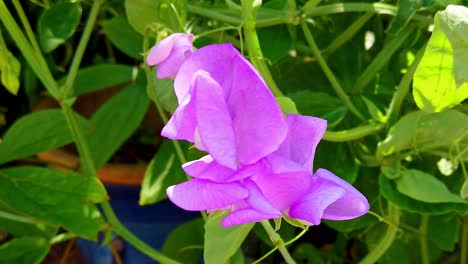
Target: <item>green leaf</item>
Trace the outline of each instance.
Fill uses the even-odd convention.
[[[168,78],[162,79],[157,78],[155,72],[151,76],[153,85],[147,87],[147,92],[152,101],[156,102],[161,105],[163,109],[169,112],[174,112],[178,105],[177,97],[176,97],[173,85],[174,81]]]
[[[89,134],[87,138],[90,151],[96,166],[98,168],[105,164],[126,140],[134,133],[141,123],[149,105],[149,100],[145,92],[145,85],[141,83],[134,83],[124,88],[110,99],[98,109],[91,119],[96,128],[93,132]]]
[[[139,205],[145,205],[152,204],[167,198],[166,191],[167,187],[174,185],[186,180],[184,173],[182,172],[181,165],[174,152],[172,142],[168,141],[164,141],[161,145],[158,151],[151,161],[146,171],[140,193]]]
[[[240,225],[227,228],[223,228],[221,225],[221,220],[225,217],[227,213],[218,213],[206,220],[205,227],[205,234],[204,259],[205,263],[210,264],[226,263],[237,251],[254,225],[254,223]]]
[[[171,257],[178,261],[182,263],[191,264],[196,264],[200,262],[201,255],[202,255],[204,239],[204,223],[203,219],[198,218],[191,221],[185,223],[179,226],[175,229],[170,234],[165,241],[162,247],[162,253],[169,257]]]
[[[0,70],[1,82],[6,89],[12,94],[17,95],[20,85],[19,76],[21,72],[21,64],[13,55],[8,49],[6,45],[0,30]]]
[[[314,92],[307,90],[296,92],[289,95],[289,96],[295,103],[299,112],[305,115],[320,117],[326,119],[328,122],[328,127],[333,127],[337,125],[344,117],[347,111],[346,107],[344,106],[338,98],[329,95],[329,94],[321,92]]]
[[[462,186],[461,190],[460,191],[460,196],[464,199],[468,198],[468,179],[466,179]]]
[[[340,221],[323,220],[324,223],[328,226],[340,232],[346,233],[357,230],[378,222],[377,218],[374,216],[367,214],[356,219]]]
[[[166,27],[175,32],[182,32],[184,31],[179,22],[180,17],[181,23],[185,23],[186,10],[185,1],[181,0],[126,0],[125,3],[126,15],[131,26],[138,32],[144,35],[149,27],[153,27],[157,25]]]
[[[276,100],[280,107],[282,111],[285,115],[290,113],[291,114],[297,114],[299,113],[294,102],[290,98],[286,97],[276,97]]]
[[[441,249],[445,251],[453,251],[459,239],[460,233],[460,222],[458,218],[454,216],[446,215],[439,216],[431,216],[429,219],[427,231],[428,232],[427,237],[435,244]]]
[[[366,105],[369,113],[371,115],[372,119],[378,122],[383,123],[387,121],[387,118],[377,106],[372,101],[368,99],[363,96],[362,98]]]
[[[258,31],[258,37],[261,44],[262,50],[263,55],[268,59],[271,64],[275,64],[288,55],[289,50],[292,46],[292,42],[290,37],[286,26],[282,25],[278,26],[265,28],[260,28]]]
[[[335,174],[339,177],[351,183],[355,181],[358,175],[359,170],[359,166],[348,147],[346,144],[322,141],[318,145],[314,160],[314,168],[326,168]]]
[[[28,217],[23,216],[16,213],[13,209],[0,205],[0,230],[6,231],[15,237],[32,236],[39,236],[44,238],[49,239],[57,233],[58,227],[57,225],[46,224],[42,221]]]
[[[295,248],[295,249],[292,254],[294,260],[295,260],[299,263],[306,263],[323,264],[325,263],[321,255],[319,250],[312,245],[311,244],[303,243],[299,243]]]
[[[459,16],[461,12],[455,11],[451,8],[446,11],[442,12],[436,14],[434,20],[434,28],[423,57],[415,72],[413,84],[413,96],[418,107],[423,110],[429,112],[438,112],[456,105],[468,97],[468,83],[464,81],[466,77],[468,61],[467,63],[468,55],[466,55],[468,47],[468,40],[457,37],[457,33],[462,35],[466,29],[468,24],[463,25],[463,19],[458,22],[460,26],[455,27],[454,22],[448,16]],[[449,32],[450,40],[444,32],[444,31]]]
[[[378,144],[377,156],[382,157],[388,156],[401,151],[410,150],[417,152],[423,152],[437,149],[443,147],[450,146],[463,138],[467,136],[468,126],[468,116],[460,112],[453,110],[449,110],[439,113],[427,113],[420,111],[407,114],[402,118],[390,129],[386,139]]]
[[[114,86],[119,86],[130,83],[132,81],[136,78],[137,74],[135,73],[137,69],[133,67],[127,65],[115,64],[102,64],[100,65],[92,66],[80,69],[77,74],[74,84],[74,95],[78,96],[82,94],[91,92]],[[59,81],[60,85],[65,83],[65,78]]]
[[[397,190],[396,183],[392,180],[389,179],[380,173],[379,180],[380,189],[382,196],[402,209],[410,212],[414,212],[418,213],[438,215],[453,212],[466,212],[468,209],[468,205],[461,203],[427,203],[416,200],[409,197],[403,194]]]
[[[51,52],[73,35],[80,21],[81,13],[81,6],[77,3],[60,3],[52,6],[44,11],[39,18],[38,24],[39,36],[39,41],[42,48],[46,53]]]
[[[449,5],[443,12],[439,12],[440,16],[439,18],[440,26],[449,40],[453,50],[453,61],[454,75],[457,88],[468,82],[468,7],[457,5]]]
[[[111,43],[121,51],[127,55],[131,57],[139,60],[143,59],[142,53],[142,49],[143,37],[131,27],[126,18],[122,16],[117,16],[109,20],[104,21],[102,24],[105,32]]]
[[[396,180],[397,187],[398,191],[407,196],[419,201],[430,203],[468,203],[461,198],[461,197],[450,192],[443,182],[442,182],[432,175],[423,172],[418,170],[409,169],[407,170],[401,170],[401,177]]]
[[[3,141],[0,145],[0,164],[10,161],[30,156],[40,152],[59,147],[72,142],[73,139],[64,116],[60,110],[56,109],[31,113],[17,120],[3,136]],[[91,127],[90,123],[82,117],[78,116],[79,125],[85,130],[89,131]]]
[[[387,29],[386,33],[393,36],[397,34],[406,26],[417,11],[422,9],[426,9],[431,7],[435,5],[441,6],[445,6],[448,2],[444,0],[400,0],[398,3],[398,8],[396,16],[393,18],[389,28]]]
[[[65,172],[46,168],[26,166],[14,167],[0,170],[0,204],[6,207],[14,209],[15,213],[27,217],[43,220],[53,225],[61,225],[73,232],[88,239],[96,239],[98,231],[102,228],[103,222],[99,212],[92,203],[102,202],[107,198],[105,190],[102,184],[95,178],[72,172]]]
[[[40,263],[46,256],[49,250],[49,245],[48,241],[43,238],[33,237],[25,237],[21,238],[16,238],[4,244],[0,245],[0,263],[8,263],[27,264]]]

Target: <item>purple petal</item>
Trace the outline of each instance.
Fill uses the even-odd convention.
[[[266,214],[258,211],[254,209],[247,208],[232,212],[229,214],[222,220],[221,225],[224,227],[229,227],[237,225],[255,222],[259,222],[265,220],[277,218],[281,217],[281,213],[279,216],[275,214]]]
[[[193,35],[189,34],[177,33],[169,36],[161,41],[151,49],[146,59],[147,64],[151,66],[158,65],[157,74],[158,78],[165,78],[170,77],[176,74],[182,64],[188,55],[194,51],[193,44]]]
[[[318,178],[314,178],[313,187],[309,190],[308,194],[301,199],[294,203],[289,210],[288,215],[292,218],[303,220],[314,225],[320,224],[324,211],[333,203],[346,194],[346,190],[338,185],[330,181]]]
[[[288,127],[288,133],[286,138],[275,153],[296,162],[304,167],[309,171],[313,171],[313,161],[316,148],[326,130],[327,125],[327,121],[323,119],[314,117],[297,115],[293,114],[288,114],[286,120]]]
[[[233,169],[237,169],[236,146],[232,120],[226,103],[224,97],[223,88],[204,71],[196,71],[194,78],[192,93],[196,93],[196,112],[199,136],[204,147],[209,154],[220,164]]]
[[[161,135],[168,138],[176,140],[186,140],[191,142],[195,142],[194,136],[196,127],[195,104],[189,94],[182,103],[178,107],[168,122],[163,128],[161,132]]]
[[[346,190],[345,195],[327,207],[323,214],[322,218],[332,220],[346,220],[355,218],[363,215],[367,213],[370,207],[368,201],[364,195],[363,195],[349,183],[343,180],[327,170],[323,169],[319,169],[315,175],[322,179],[328,180],[338,185]]]
[[[231,179],[236,172],[236,171],[226,167],[218,164],[210,155],[207,155],[198,160],[193,161],[183,164],[183,170],[189,175],[195,178],[200,179],[207,179],[216,182],[227,182],[234,181]]]
[[[193,211],[212,210],[223,209],[243,199],[247,198],[248,194],[248,190],[238,183],[217,183],[207,180],[194,179],[177,185],[171,186],[166,190],[168,197],[174,204],[186,210]]]
[[[248,181],[243,184],[249,191],[249,195],[247,199],[243,202],[239,209],[233,209],[233,211],[223,219],[221,223],[223,227],[229,227],[235,225],[243,224],[253,222],[257,222],[269,219],[278,218],[282,216],[280,211],[272,206],[271,203],[268,202],[254,182]]]
[[[230,89],[228,104],[234,119],[234,128],[236,137],[237,151],[238,158],[241,164],[252,164],[278,149],[281,143],[285,139],[287,132],[287,126],[282,113],[273,95],[251,64],[239,55],[234,61],[233,82],[234,86]]]
[[[216,81],[223,90],[224,97],[227,101],[229,112],[233,122],[238,161],[244,165],[252,164],[276,150],[284,139],[287,132],[287,126],[281,111],[273,95],[252,65],[230,44],[219,44],[204,47],[195,52],[183,63],[174,82],[175,91],[180,104],[190,91],[192,77],[199,69],[209,73],[210,77]]]
[[[296,165],[289,170],[284,165],[282,169],[286,172],[280,173],[273,173],[267,170],[252,177],[252,179],[258,186],[263,194],[272,205],[279,210],[283,210],[288,208],[298,199],[307,193],[312,183],[312,177],[310,173],[303,170],[301,171],[295,171]]]

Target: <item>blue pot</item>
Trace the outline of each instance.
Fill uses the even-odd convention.
[[[199,213],[185,211],[177,207],[167,200],[148,206],[139,206],[138,203],[140,188],[139,186],[128,186],[106,185],[107,192],[111,198],[110,202],[116,214],[122,223],[134,234],[142,240],[156,249],[161,249],[166,238],[176,227],[186,222],[199,216]],[[113,258],[108,246],[102,247],[97,243],[80,238],[77,242],[86,260],[86,264],[113,264]],[[119,254],[125,264],[139,264],[154,263],[154,261],[133,247],[128,243],[122,240],[123,244],[119,246],[120,243],[113,243],[119,251]],[[120,240],[117,236],[115,239]]]

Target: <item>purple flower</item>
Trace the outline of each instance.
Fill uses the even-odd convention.
[[[327,170],[319,169],[313,174],[313,162],[315,150],[325,131],[327,124],[323,119],[292,114],[284,117],[274,97],[254,67],[230,44],[209,45],[194,52],[191,43],[191,35],[175,34],[162,41],[152,49],[148,58],[148,63],[158,64],[158,77],[175,75],[174,86],[179,105],[161,134],[171,139],[191,141],[198,149],[208,152],[208,156],[183,164],[183,170],[194,179],[167,188],[167,195],[172,202],[186,210],[196,211],[231,210],[221,223],[224,227],[286,216],[295,218],[307,224],[319,224],[322,219],[342,220],[355,218],[367,212],[369,208],[368,200],[352,186]]]
[[[256,222],[268,219],[278,218],[284,215],[300,220],[306,224],[318,225],[321,219],[342,220],[351,219],[365,214],[369,208],[368,200],[348,183],[326,170],[320,169],[313,175],[311,174],[314,152],[326,128],[326,121],[322,119],[297,115],[288,115],[286,119],[288,126],[288,133],[281,145],[275,152],[266,156],[254,164],[243,166],[235,170],[223,166],[218,163],[209,155],[198,160],[184,164],[183,169],[195,179],[169,188],[167,192],[170,200],[180,207],[189,210],[221,210],[230,209],[231,213],[223,219],[222,225],[226,227],[251,222]]]
[[[230,44],[208,45],[196,51],[181,66],[174,82],[175,92],[180,104],[163,130],[161,134],[168,138],[193,142],[198,149],[207,151],[218,164],[232,169],[255,163],[278,148],[286,136],[287,128],[283,115],[273,95],[252,65],[242,57],[240,53]]]
[[[189,34],[177,33],[169,36],[161,41],[151,49],[146,59],[147,64],[151,66],[157,65],[157,77],[161,79],[164,78],[173,78],[177,73],[180,67],[188,56],[194,52],[193,44],[193,35]]]

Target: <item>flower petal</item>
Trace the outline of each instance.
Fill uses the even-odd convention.
[[[182,64],[188,55],[194,51],[193,44],[193,35],[189,34],[177,33],[169,36],[161,41],[151,49],[146,59],[147,64],[151,66],[158,65],[157,74],[158,78],[165,78],[170,77],[176,74]]]
[[[194,143],[194,135],[196,127],[195,104],[190,95],[188,95],[185,99],[177,108],[172,116],[162,130],[161,135],[168,138],[176,140],[186,140]]]
[[[174,204],[186,210],[193,211],[223,209],[243,199],[247,198],[248,194],[248,190],[238,183],[217,183],[207,180],[194,179],[177,185],[171,186],[166,190],[168,197]]]
[[[224,166],[220,165],[215,161],[213,160],[212,156],[208,155],[198,160],[193,161],[183,164],[182,169],[189,175],[195,178],[200,179],[207,179],[216,182],[229,182],[234,180],[230,180],[236,172],[233,170]]]
[[[248,209],[243,209],[232,212],[225,217],[221,222],[222,227],[229,227],[237,225],[255,222],[259,222],[265,220],[277,218],[281,217],[281,213],[279,216],[275,214],[266,214],[250,208],[246,208]]]
[[[230,44],[219,44],[206,46],[198,50],[187,59],[181,67],[175,79],[174,86],[179,103],[183,101],[186,95],[191,92],[190,88],[192,77],[199,69],[209,73],[210,77],[217,82],[223,91],[233,123],[238,160],[244,165],[252,164],[276,150],[284,139],[287,132],[287,127],[282,113],[273,95],[263,80],[251,64],[243,58],[241,54]]]
[[[281,173],[275,173],[271,171],[264,171],[253,176],[252,179],[258,186],[261,191],[268,201],[277,209],[282,210],[289,208],[295,201],[307,193],[312,183],[312,177],[310,173],[305,171],[300,167],[298,168],[302,170],[297,170],[298,166],[293,163],[288,164],[294,164],[289,171],[286,167],[288,163],[281,165],[281,160],[288,161],[279,157],[275,161],[280,164],[272,164],[272,168],[281,166]]]
[[[275,153],[291,160],[303,166],[309,171],[313,171],[313,161],[316,148],[327,128],[327,121],[323,119],[315,117],[297,115],[293,114],[287,114],[286,120],[288,127],[288,133],[285,139],[279,148]]]
[[[303,220],[311,224],[316,225],[320,224],[324,211],[331,204],[346,194],[346,190],[338,185],[330,181],[318,178],[315,178],[312,187],[309,191],[307,195],[293,204],[289,210],[288,215],[292,218]]]
[[[219,164],[233,169],[237,169],[236,145],[232,119],[230,115],[229,110],[224,97],[223,89],[216,81],[212,79],[208,73],[200,70],[195,73],[194,78],[192,92],[195,96],[196,100],[196,115],[199,135],[205,149]]]
[[[245,202],[241,202],[242,205],[237,210],[235,209],[223,219],[221,223],[223,227],[227,227],[235,225],[253,222],[257,222],[269,219],[278,218],[282,216],[280,211],[272,206],[266,199],[261,192],[254,182],[248,181],[243,184],[249,191],[249,195]],[[235,208],[236,206],[232,207]]]
[[[287,126],[282,112],[273,95],[253,66],[249,63],[236,51],[238,55],[233,62],[234,70],[232,74],[233,82],[233,86],[230,90],[228,102],[231,114],[234,118],[233,122],[236,139],[238,160],[243,164],[252,164],[278,149],[278,148],[285,138],[287,133]]]
[[[367,213],[370,207],[368,201],[364,195],[363,195],[349,183],[343,180],[327,170],[323,169],[319,169],[316,174],[319,178],[328,180],[338,185],[346,190],[346,193],[339,199],[326,208],[323,214],[322,218],[332,220],[345,220],[352,219],[358,217]]]

